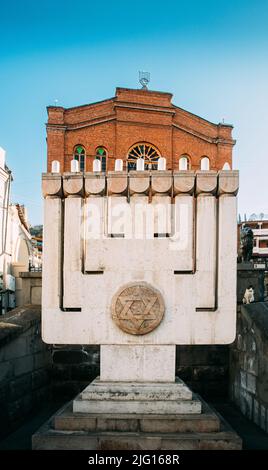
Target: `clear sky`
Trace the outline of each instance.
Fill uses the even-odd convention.
[[[12,201],[27,205],[31,224],[42,223],[41,173],[46,167],[46,143],[45,138],[46,106],[58,100],[59,105],[69,107],[96,101],[114,96],[116,86],[138,88],[138,70],[145,70],[151,73],[150,89],[173,92],[173,103],[216,123],[223,120],[234,125],[234,138],[238,140],[234,150],[234,167],[240,170],[239,212],[243,213],[268,213],[267,181],[268,172],[268,0],[238,0],[219,2],[212,0],[167,0],[160,2],[150,0],[136,1],[47,0],[43,2],[34,0],[0,0],[0,145],[7,150],[7,164],[12,170],[14,178],[12,193]]]

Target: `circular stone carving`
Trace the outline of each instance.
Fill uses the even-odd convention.
[[[155,329],[160,323],[163,317],[165,309],[163,298],[160,292],[145,282],[138,282],[125,285],[114,295],[112,302],[112,318],[120,329],[127,333],[135,335],[143,335],[148,333]]]

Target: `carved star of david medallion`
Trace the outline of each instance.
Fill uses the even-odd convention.
[[[135,335],[141,335],[149,333],[157,327],[162,320],[165,310],[163,298],[160,292],[145,282],[135,282],[122,287],[114,296],[112,302],[112,318],[120,329],[127,333]]]

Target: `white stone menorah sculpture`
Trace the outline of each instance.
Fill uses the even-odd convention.
[[[234,341],[236,326],[236,196],[238,189],[238,171],[232,171],[129,171],[115,171],[106,173],[66,173],[62,175],[48,173],[43,175],[43,193],[45,201],[42,318],[42,335],[45,342],[60,344],[101,344],[101,381],[175,382],[175,345],[214,344],[226,344]]]

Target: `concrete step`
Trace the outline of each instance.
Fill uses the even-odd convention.
[[[202,406],[203,410],[202,414],[173,414],[169,415],[149,414],[105,414],[105,415],[90,413],[73,413],[71,403],[69,403],[54,416],[54,426],[55,430],[72,431],[87,431],[96,432],[100,431],[145,432],[177,433],[200,432],[217,432],[220,428],[220,419],[204,402]]]
[[[155,434],[146,433],[114,432],[106,432],[92,433],[84,431],[56,431],[51,428],[50,424],[46,424],[36,433],[32,436],[32,449],[37,450],[219,450],[240,450],[242,445],[241,440],[235,432],[226,429],[217,433],[188,433],[166,434],[161,433]]]
[[[242,449],[242,442],[240,438],[219,414],[204,402],[202,401],[203,414],[187,415],[178,414],[166,416],[162,415],[132,414],[113,414],[73,413],[71,402],[59,411],[32,436],[32,449],[57,450],[150,450],[238,450]]]
[[[192,414],[201,413],[201,402],[195,398],[192,400],[151,400],[147,401],[143,400],[134,400],[130,401],[122,400],[84,400],[81,393],[77,397],[73,402],[73,412],[78,413],[115,413],[113,414],[122,413],[135,413],[158,414]]]
[[[192,400],[192,393],[188,386],[180,379],[177,377],[175,383],[140,383],[136,384],[123,382],[102,382],[97,378],[89,384],[81,394],[81,398],[84,400],[91,400],[126,401],[145,401],[188,400]]]

